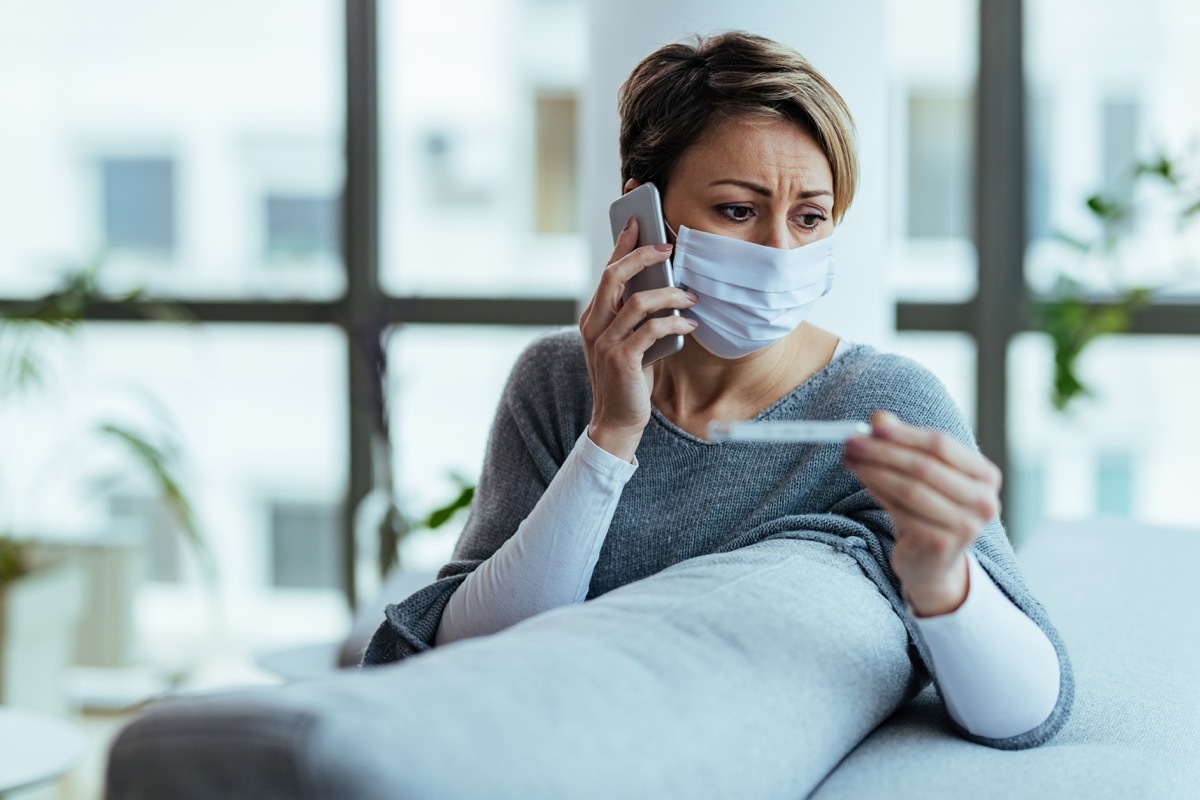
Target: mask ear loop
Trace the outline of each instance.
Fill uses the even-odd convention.
[[[678,239],[678,234],[675,230],[665,218],[664,215],[663,221],[667,231],[671,234],[673,241],[669,242],[672,244],[676,244]]]
[[[672,239],[671,244],[677,244],[679,235],[666,219],[664,215],[663,220],[664,226],[671,235]],[[676,287],[688,292],[689,288],[685,284],[677,283]],[[672,274],[674,273],[674,269],[672,267]]]

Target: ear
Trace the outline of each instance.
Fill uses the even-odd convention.
[[[623,189],[623,194],[631,191],[641,185],[641,183],[635,179],[631,178],[625,182]]]

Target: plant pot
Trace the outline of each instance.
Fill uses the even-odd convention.
[[[0,588],[0,704],[61,716],[69,711],[66,691],[69,666],[72,660],[78,623],[82,612],[84,592],[84,576],[77,564],[66,562],[40,568]]]
[[[117,669],[133,666],[135,648],[134,597],[146,571],[144,546],[140,537],[130,535],[105,534],[91,537],[46,539],[38,541],[36,553],[47,560],[72,562],[80,567],[85,601],[76,628],[76,638],[71,657],[75,666]]]

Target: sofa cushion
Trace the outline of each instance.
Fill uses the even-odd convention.
[[[912,688],[913,669],[904,626],[851,556],[821,543],[773,540],[730,553],[694,558],[594,600],[535,617],[496,635],[452,644],[394,665],[316,682],[164,705],[125,729],[113,748],[107,794],[111,800],[141,798],[483,798],[744,797],[794,799],[807,795],[849,750],[894,710]]]

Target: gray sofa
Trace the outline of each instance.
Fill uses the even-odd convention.
[[[835,719],[846,700],[845,687],[886,679],[894,668],[864,639],[861,658],[833,665],[802,647],[762,648],[781,637],[803,643],[808,632],[773,621],[772,604],[809,581],[841,581],[836,567],[795,560],[796,572],[763,579],[763,568],[780,554],[761,550],[735,562],[698,561],[585,604],[539,616],[492,638],[462,642],[397,666],[284,686],[161,703],[125,729],[111,752],[106,796],[112,800],[142,798],[679,797],[884,798],[973,797],[1200,798],[1200,689],[1191,677],[1200,665],[1200,584],[1192,575],[1200,556],[1200,532],[1138,528],[1112,521],[1038,531],[1019,553],[1026,575],[1068,643],[1075,667],[1076,703],[1068,724],[1050,743],[1033,750],[1002,752],[968,742],[956,736],[936,696],[928,689],[886,719],[886,696]],[[780,653],[811,677],[802,693],[791,690]],[[837,607],[815,613],[814,637],[826,636]],[[740,620],[720,611],[736,586]],[[757,673],[781,675],[779,683],[762,684],[746,677]],[[686,617],[672,612],[687,602]]]
[[[1135,527],[1119,519],[1040,530],[1017,552],[1029,582],[1068,644],[1075,672],[1076,698],[1071,720],[1050,743],[1034,750],[1003,752],[975,746],[954,736],[937,698],[927,691],[905,706],[855,748],[811,797],[815,800],[844,800],[885,795],[891,800],[943,797],[997,798],[1074,797],[1102,800],[1122,798],[1200,798],[1200,584],[1195,571],[1200,559],[1200,531]]]

